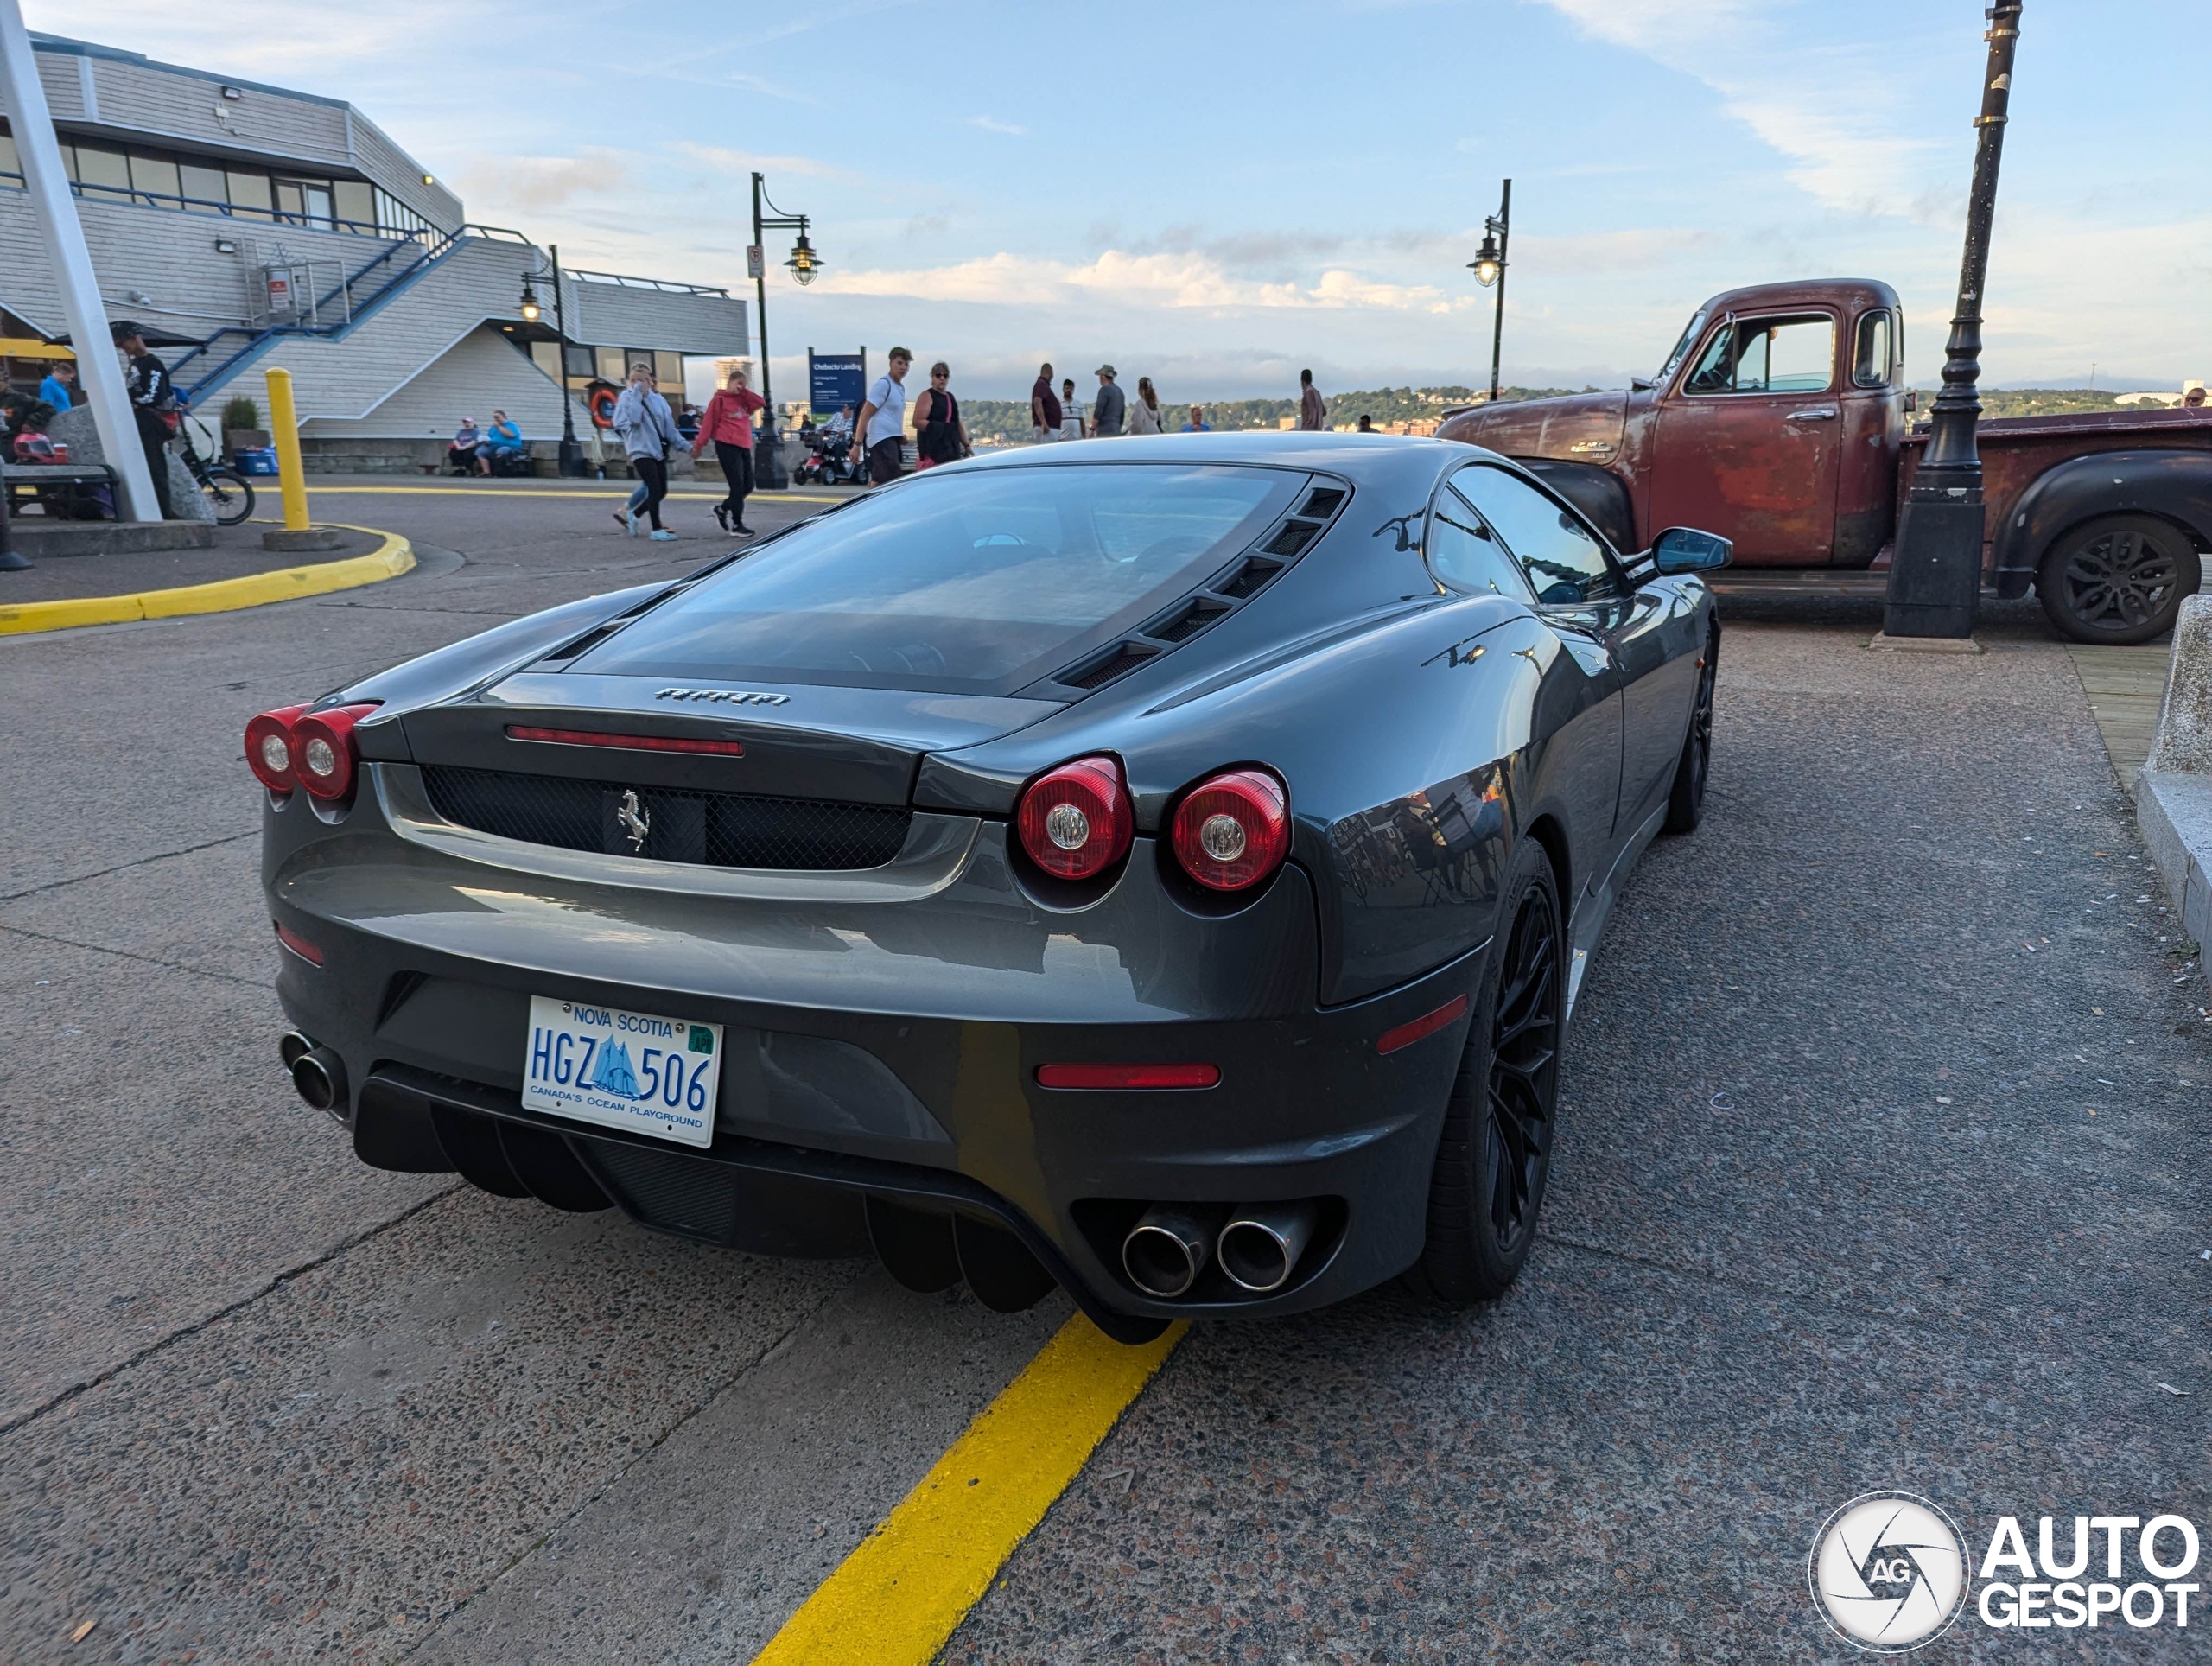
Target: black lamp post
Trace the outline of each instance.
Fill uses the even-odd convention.
[[[1490,398],[1494,404],[1499,397],[1503,301],[1510,232],[1510,181],[1503,180],[1501,206],[1497,214],[1485,219],[1485,235],[1476,261],[1469,264],[1481,287],[1494,287],[1493,351]]]
[[[525,270],[518,311],[525,322],[537,323],[543,315],[534,285],[536,277],[546,276],[551,283],[558,370],[555,378],[562,402],[563,436],[559,446],[557,472],[563,477],[581,477],[583,473],[582,448],[575,434],[567,356],[569,343],[565,332],[557,245],[548,245],[548,271],[543,274]]]
[[[1969,639],[1974,629],[1980,582],[1985,516],[1982,468],[1976,442],[1981,304],[2022,0],[1999,0],[1986,9],[1988,54],[1958,298],[1929,435],[1900,518],[1887,589],[1884,634],[1890,637]]]
[[[764,232],[768,229],[795,229],[798,234],[790,258],[784,264],[799,285],[810,284],[822,264],[808,238],[809,217],[783,213],[766,196],[762,173],[752,173],[753,238],[750,258],[756,285],[756,319],[760,344],[760,393],[765,404],[759,438],[766,444],[755,452],[756,484],[763,489],[785,489],[790,483],[779,455],[770,373],[770,361],[766,313]]]

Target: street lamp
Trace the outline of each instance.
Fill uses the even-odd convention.
[[[518,312],[525,322],[537,323],[543,315],[533,282],[541,277],[549,279],[551,288],[556,347],[557,373],[554,378],[561,397],[563,432],[558,455],[558,473],[562,477],[578,478],[584,473],[582,448],[575,433],[573,400],[569,383],[568,340],[564,326],[564,312],[557,245],[549,245],[544,271],[525,270]]]
[[[766,317],[764,235],[766,229],[793,229],[798,233],[790,258],[784,264],[801,286],[810,284],[822,264],[808,238],[809,217],[783,213],[765,194],[763,174],[752,173],[753,238],[747,259],[756,283],[756,318],[760,343],[760,392],[764,404],[759,438],[766,446],[756,450],[755,474],[758,485],[764,489],[784,489],[790,482],[779,457],[770,372],[770,359]]]
[[[1976,442],[1981,307],[2022,0],[1997,0],[1986,11],[1990,22],[1981,111],[1974,124],[1978,143],[1969,201],[1958,299],[1929,438],[1899,519],[1887,590],[1883,633],[1886,637],[1970,639],[1980,593],[1985,518],[1983,471]]]
[[[1475,261],[1469,264],[1482,288],[1494,287],[1493,352],[1490,399],[1494,404],[1499,397],[1503,306],[1507,246],[1510,241],[1510,209],[1511,180],[1503,181],[1501,207],[1497,215],[1485,218],[1485,235]]]
[[[791,272],[795,282],[803,286],[810,284],[820,270],[818,257],[811,246],[805,232],[802,229],[796,241],[791,257],[785,264]],[[804,226],[804,219],[802,215],[801,221]]]

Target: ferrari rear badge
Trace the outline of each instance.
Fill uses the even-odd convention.
[[[777,707],[787,703],[791,696],[779,693],[674,687],[659,690],[654,697],[658,700]]]
[[[624,791],[616,817],[633,846],[633,853],[641,853],[651,828],[651,811],[643,809],[636,792],[631,789]]]

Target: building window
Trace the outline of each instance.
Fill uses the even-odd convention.
[[[180,165],[181,194],[198,205],[226,206],[229,200],[226,175],[219,169],[188,162]]]
[[[130,158],[130,180],[134,191],[173,199],[181,195],[179,166],[170,159],[133,153]]]
[[[81,145],[75,147],[77,167],[73,176],[83,190],[128,195],[130,187],[129,160],[124,153]]]
[[[270,181],[265,175],[229,171],[226,175],[227,185],[227,198],[234,211],[252,218],[266,219],[272,218],[273,200]]]
[[[12,175],[20,180],[22,176],[22,169],[12,136],[0,132],[0,173]]]

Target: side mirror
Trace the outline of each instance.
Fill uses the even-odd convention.
[[[1639,377],[1632,377],[1630,384],[1630,391],[1638,392],[1652,391],[1656,385],[1653,381]]]
[[[1652,556],[1661,575],[1676,575],[1713,570],[1726,566],[1732,558],[1732,542],[1717,535],[1689,528],[1677,527],[1661,531],[1652,545]]]
[[[1916,414],[1919,408],[1918,390],[1906,390],[1904,397],[1904,410],[1907,415]]]

